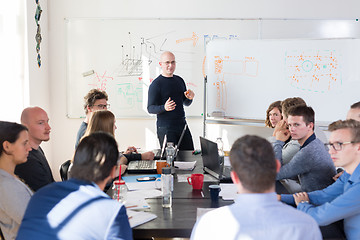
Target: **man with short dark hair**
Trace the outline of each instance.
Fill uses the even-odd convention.
[[[54,182],[54,180],[51,169],[43,151],[40,145],[43,141],[47,142],[50,138],[50,132],[51,128],[49,124],[49,118],[46,112],[42,108],[38,107],[28,107],[23,110],[21,117],[21,123],[28,128],[29,138],[29,143],[32,149],[29,153],[27,162],[17,165],[15,169],[15,174],[25,181],[26,184],[34,191],[36,191],[42,187],[50,183]]]
[[[71,172],[71,179],[67,181],[54,183],[43,188],[34,194],[29,203],[18,233],[17,239],[21,240],[24,239],[132,239],[132,233],[124,205],[110,198],[103,190],[107,182],[114,178],[119,154],[117,144],[114,138],[109,134],[102,132],[95,132],[82,140],[76,150],[73,161],[73,166]]]
[[[347,119],[353,119],[359,121],[360,121],[360,101],[358,102],[357,102],[351,105],[350,109],[347,114]]]
[[[86,116],[83,122],[82,122],[78,131],[76,140],[75,147],[79,144],[80,139],[81,139],[85,132],[92,112],[99,110],[108,109],[109,105],[107,102],[108,100],[108,94],[104,91],[97,89],[91,89],[84,98],[84,108]]]
[[[298,209],[312,216],[317,221],[320,226],[328,225],[337,221],[344,219],[344,228],[347,240],[355,240],[360,239],[360,185],[360,122],[352,119],[344,121],[339,120],[329,125],[329,130],[331,133],[329,140],[329,152],[336,167],[341,167],[345,169],[344,173],[339,178],[335,183],[325,189],[308,193],[304,192],[291,195],[281,195],[281,201],[291,204],[296,203]]]
[[[76,148],[84,134],[87,128],[92,113],[96,111],[103,110],[107,110],[111,105],[107,103],[108,99],[108,94],[104,91],[97,89],[91,89],[88,93],[84,98],[84,108],[86,115],[86,119],[82,122],[78,131],[76,140],[75,147]],[[154,153],[150,151],[139,154],[134,146],[129,146],[125,152],[125,158],[126,156],[125,165],[128,161],[137,160],[154,160]]]
[[[277,201],[275,192],[275,179],[277,171],[280,167],[280,163],[275,159],[271,144],[261,137],[247,135],[237,140],[233,145],[230,152],[230,160],[233,170],[230,175],[238,190],[238,194],[234,204],[216,209],[209,212],[200,218],[195,225],[191,235],[191,240],[214,239],[285,239],[322,239],[319,227],[311,217],[305,215],[291,207],[282,204]]]
[[[276,178],[278,180],[298,177],[299,179],[302,191],[311,191],[323,189],[333,183],[332,177],[336,174],[336,170],[328,152],[325,147],[323,142],[316,138],[314,131],[314,121],[315,115],[313,110],[311,107],[303,106],[296,106],[288,109],[288,124],[291,138],[298,141],[300,145],[300,149],[293,157],[290,162],[282,166]],[[277,140],[274,146],[275,155],[282,161],[280,152],[284,143],[283,141]]]

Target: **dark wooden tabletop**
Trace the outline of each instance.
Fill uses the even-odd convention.
[[[204,182],[202,190],[193,190],[191,185],[187,183],[177,181],[177,174],[203,173],[203,169],[201,155],[193,155],[191,151],[179,152],[176,161],[197,161],[194,171],[181,171],[177,169],[174,175],[174,186],[172,206],[171,208],[162,208],[162,198],[146,199],[151,208],[145,211],[157,214],[157,218],[151,221],[136,227],[133,230],[134,239],[151,239],[152,237],[159,238],[171,238],[176,237],[189,238],[193,227],[196,221],[197,213],[197,208],[216,208],[222,206],[228,205],[233,203],[233,201],[223,201],[220,197],[218,203],[212,203],[211,200],[208,186],[212,184],[219,184],[219,182],[215,180],[212,182]]]

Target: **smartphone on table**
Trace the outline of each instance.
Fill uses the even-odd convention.
[[[156,180],[156,177],[143,177],[135,179],[140,182],[145,181],[152,181]]]

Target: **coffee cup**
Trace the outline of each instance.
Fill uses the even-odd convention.
[[[204,176],[203,174],[191,174],[191,176],[187,178],[188,183],[192,186],[194,190],[198,190],[202,189],[203,184]]]
[[[167,167],[169,166],[166,161],[158,161],[156,162],[157,174],[161,174],[162,172],[162,168]]]
[[[219,193],[221,190],[220,186],[218,185],[211,185],[209,186],[210,194],[212,202],[218,202]]]

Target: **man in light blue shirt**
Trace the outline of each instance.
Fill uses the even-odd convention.
[[[296,204],[298,209],[312,216],[321,226],[330,224],[339,220],[344,219],[344,228],[346,236],[348,240],[354,239],[360,239],[360,150],[360,122],[353,120],[349,120],[343,121],[339,120],[329,125],[329,130],[331,133],[329,140],[329,152],[333,161],[335,166],[344,168],[345,172],[340,176],[336,182],[325,189],[307,193],[303,192],[292,195],[281,195],[281,201],[291,204]]]
[[[247,135],[237,140],[233,145],[230,154],[230,159],[233,170],[231,173],[232,180],[237,185],[238,195],[234,204],[216,209],[207,213],[196,223],[192,232],[191,239],[195,240],[199,239],[268,239],[266,240],[290,239],[294,240],[299,239],[322,239],[321,233],[317,224],[311,217],[289,206],[284,205],[276,199],[275,188],[275,180],[277,172],[280,167],[280,162],[276,160],[274,154],[271,144],[261,137]]]

